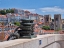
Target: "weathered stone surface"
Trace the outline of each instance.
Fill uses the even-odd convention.
[[[63,37],[64,35],[58,34],[50,34],[46,35],[39,35],[35,38],[29,39],[19,39],[13,40],[2,42],[0,42],[0,48],[64,48],[64,38]]]

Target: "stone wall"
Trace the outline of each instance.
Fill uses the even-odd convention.
[[[20,39],[12,40],[8,41],[0,42],[0,48],[64,48],[64,35],[62,34],[50,34],[46,35],[38,35],[37,38],[27,39]]]

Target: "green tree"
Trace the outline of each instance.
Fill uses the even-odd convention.
[[[7,8],[6,13],[11,13],[9,9],[8,10]]]
[[[5,10],[1,10],[0,12],[3,16],[4,14],[5,16],[6,12]]]
[[[14,10],[12,9],[8,9],[4,10],[0,10],[0,14],[4,15],[8,13],[14,13]]]
[[[50,30],[50,27],[48,26],[42,26],[42,29],[46,30]]]
[[[15,25],[20,26],[20,22],[14,22]]]
[[[12,13],[14,13],[14,10],[12,9],[9,11]]]

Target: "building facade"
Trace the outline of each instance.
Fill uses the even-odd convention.
[[[44,15],[44,25],[49,26],[52,21],[51,16],[52,15]]]
[[[54,17],[54,30],[58,30],[62,29],[62,25],[61,14],[55,14]]]

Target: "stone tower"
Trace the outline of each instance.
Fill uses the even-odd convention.
[[[61,14],[55,14],[54,17],[54,30],[57,30],[62,29],[62,25],[61,18]]]
[[[49,26],[52,21],[51,16],[52,15],[44,15],[44,25]]]

